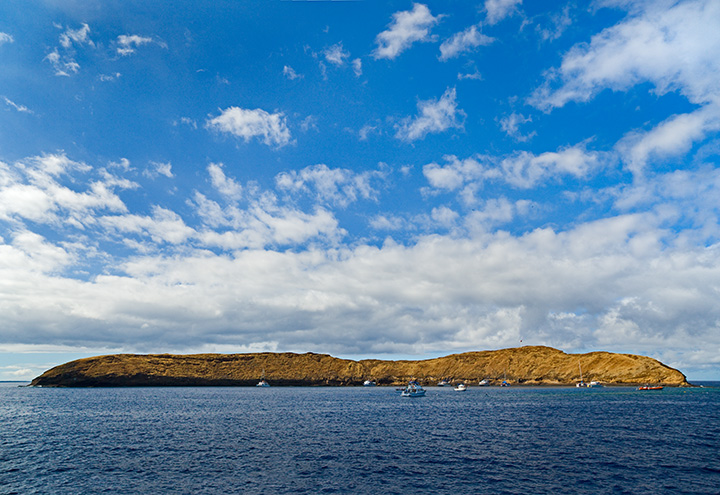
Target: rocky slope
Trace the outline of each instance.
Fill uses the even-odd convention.
[[[125,386],[254,386],[263,374],[271,385],[315,386],[320,385],[360,385],[367,379],[375,380],[379,385],[400,385],[416,378],[425,384],[433,385],[442,379],[473,384],[486,377],[494,385],[505,379],[511,384],[528,385],[570,385],[579,381],[581,367],[585,382],[595,380],[604,384],[631,385],[643,383],[659,383],[672,386],[688,386],[684,375],[654,359],[636,355],[595,352],[584,354],[568,354],[549,347],[528,346],[517,348],[457,354],[434,359],[416,361],[348,360],[320,354],[268,353],[239,354],[155,355],[108,355],[77,360],[50,369],[32,381],[32,386],[55,387]]]

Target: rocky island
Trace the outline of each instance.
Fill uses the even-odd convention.
[[[526,346],[492,351],[469,352],[432,359],[391,361],[371,359],[356,361],[312,353],[299,354],[286,353],[212,354],[178,355],[162,354],[145,355],[123,354],[100,356],[77,360],[52,368],[33,380],[31,386],[58,387],[154,386],[254,386],[263,375],[273,386],[347,386],[362,385],[365,380],[372,380],[379,385],[398,386],[416,378],[424,384],[433,385],[442,380],[472,384],[484,379],[496,385],[505,380],[514,385],[573,385],[579,381],[581,371],[585,382],[596,381],[606,385],[635,385],[645,383],[661,384],[667,386],[688,386],[686,378],[681,372],[645,356],[604,352],[594,352],[583,354],[568,354],[553,348],[541,346]]]

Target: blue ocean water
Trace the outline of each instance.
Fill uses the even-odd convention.
[[[141,388],[63,389],[21,388],[7,384],[0,386],[0,494],[190,494],[359,493],[388,494],[720,494],[720,388],[672,389],[640,393],[630,388],[577,389],[573,388],[472,388],[460,394],[449,388],[429,388],[425,398],[401,398],[393,388]]]

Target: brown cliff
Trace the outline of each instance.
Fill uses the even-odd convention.
[[[414,361],[348,360],[321,354],[267,353],[240,354],[154,355],[108,355],[77,360],[50,369],[32,381],[32,386],[57,387],[109,386],[254,386],[263,374],[271,385],[311,386],[324,385],[348,386],[361,384],[368,379],[376,381],[379,385],[401,385],[413,378],[431,386],[443,379],[474,384],[485,377],[494,385],[505,379],[511,384],[528,385],[571,385],[580,380],[580,367],[586,382],[593,380],[609,385],[633,385],[643,383],[656,383],[672,386],[687,386],[686,376],[650,357],[604,352],[581,354],[568,354],[553,348],[537,346],[456,354],[434,359]]]

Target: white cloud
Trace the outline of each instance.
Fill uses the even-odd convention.
[[[326,48],[323,53],[325,60],[334,65],[338,66],[342,66],[346,63],[346,59],[350,58],[350,53],[343,49],[342,41],[336,44]]]
[[[560,67],[549,72],[547,82],[536,91],[529,100],[531,104],[544,110],[560,107],[571,101],[586,102],[606,87],[620,92],[647,80],[653,84],[658,95],[677,90],[693,103],[705,104],[720,97],[720,59],[714,55],[720,52],[720,31],[708,19],[720,19],[720,3],[713,0],[697,0],[678,3],[649,2],[634,6],[637,11],[621,22],[592,37],[590,44],[578,44],[565,54]],[[556,80],[560,85],[553,89]]]
[[[465,114],[462,110],[457,108],[455,88],[448,88],[439,100],[432,100],[420,101],[418,104],[419,115],[414,118],[405,118],[398,127],[396,138],[408,141],[412,141],[423,138],[429,133],[437,133],[442,132],[450,128],[462,128]]]
[[[91,225],[94,221],[93,213],[104,210],[120,212],[126,211],[126,206],[112,190],[117,187],[130,189],[134,184],[128,181],[117,181],[115,177],[109,174],[103,175],[102,179],[89,182],[85,191],[77,191],[61,184],[58,178],[71,172],[88,173],[92,168],[84,164],[70,160],[64,155],[55,154],[29,158],[16,163],[11,167],[0,162],[0,219],[15,221],[30,220],[37,223],[52,224],[70,223],[78,226]]]
[[[304,77],[301,75],[297,74],[297,73],[292,67],[285,65],[283,68],[283,74],[287,79],[291,80],[295,80]]]
[[[70,75],[79,72],[80,66],[75,60],[68,56],[60,55],[57,48],[56,48],[43,59],[46,60],[52,65],[55,70],[55,75],[69,77]]]
[[[470,185],[475,188],[464,191],[465,196],[471,194],[486,180],[504,182],[518,188],[527,189],[549,179],[557,179],[567,175],[579,178],[586,178],[597,169],[606,164],[609,158],[598,152],[587,151],[582,144],[571,147],[562,148],[555,152],[546,152],[538,155],[525,151],[517,152],[501,157],[495,157],[478,155],[462,160],[452,155],[444,156],[446,164],[429,163],[423,167],[423,174],[433,188],[449,191],[455,191]]]
[[[457,57],[462,53],[472,50],[480,46],[487,46],[496,40],[479,32],[477,25],[474,25],[461,32],[457,33],[441,44],[440,49],[441,54],[439,58],[442,61]]]
[[[647,163],[651,158],[660,159],[679,155],[688,151],[694,143],[704,139],[709,132],[720,130],[720,106],[713,104],[707,105],[692,113],[675,115],[667,119],[648,132],[632,132],[626,135],[616,146],[628,167],[636,175],[642,175]]]
[[[423,167],[423,173],[426,178],[432,187],[452,191],[458,189],[467,183],[481,180],[488,175],[488,169],[475,159],[471,158],[460,160],[454,156],[450,155],[443,158],[449,163],[443,166],[433,162]]]
[[[532,122],[532,117],[526,117],[521,114],[513,113],[510,115],[505,117],[500,120],[501,129],[509,136],[520,142],[526,142],[536,135],[536,131],[533,131],[528,134],[522,134],[519,130],[519,126],[526,123]]]
[[[433,17],[426,5],[415,3],[411,11],[403,11],[394,13],[392,22],[386,31],[379,33],[375,40],[377,47],[373,53],[375,59],[387,58],[394,59],[402,52],[409,48],[413,43],[431,41],[430,29],[439,22],[441,16]]]
[[[333,214],[322,207],[311,213],[304,212],[291,208],[257,203],[236,219],[236,228],[225,232],[211,231],[202,232],[199,236],[199,240],[206,246],[217,247],[228,250],[249,249],[257,249],[269,246],[279,246],[300,245],[312,239],[325,239],[332,243],[337,242],[344,232],[338,228],[338,223]]]
[[[362,74],[362,62],[360,58],[357,58],[352,61],[352,65],[354,73],[356,77],[360,77]]]
[[[93,41],[89,37],[90,29],[89,24],[83,23],[81,28],[74,30],[69,28],[61,34],[59,39],[62,47],[67,49],[71,47],[74,43],[78,45],[87,44],[94,47]]]
[[[366,141],[371,134],[380,134],[383,132],[379,129],[379,125],[366,124],[358,131],[359,139],[362,141]]]
[[[475,210],[463,215],[447,205],[434,205],[427,214],[414,218],[386,213],[368,217],[373,229],[417,235],[404,246],[389,238],[380,246],[357,241],[351,247],[338,244],[345,234],[331,210],[320,206],[304,212],[279,201],[273,194],[242,187],[218,163],[207,166],[211,186],[224,197],[222,205],[196,192],[192,203],[201,224],[190,227],[176,211],[155,205],[149,215],[124,213],[121,202],[111,211],[110,186],[124,179],[100,174],[93,168],[59,154],[28,158],[12,165],[0,164],[0,208],[16,208],[4,221],[15,220],[12,231],[0,239],[0,281],[12,290],[12,297],[0,297],[3,345],[71,345],[113,348],[123,352],[192,351],[204,346],[273,347],[277,350],[309,350],[343,354],[425,353],[439,349],[459,351],[515,345],[520,335],[527,343],[552,345],[566,349],[603,348],[610,350],[652,352],[662,359],[662,349],[673,349],[675,363],[689,363],[699,340],[720,350],[718,283],[720,279],[720,232],[716,221],[720,210],[720,172],[709,166],[699,171],[677,171],[615,191],[615,208],[624,213],[560,230],[544,228],[521,234],[497,231],[497,227],[527,214],[531,202],[504,197],[476,199]],[[446,165],[429,164],[422,170],[434,188],[455,192],[485,180],[515,181],[522,187],[555,175],[586,176],[603,159],[577,146],[542,155],[516,154],[500,159],[477,156],[463,160],[446,156]],[[54,241],[17,222],[25,218],[46,219],[49,211],[61,222],[81,211],[90,211],[95,224],[136,250],[132,258],[117,258],[104,251],[95,257],[103,263],[96,275],[82,279],[72,275],[84,262],[77,242]],[[328,203],[343,204],[375,196],[383,179],[383,168],[366,176],[349,170],[315,166],[276,177],[278,189],[292,195],[306,194]],[[131,174],[130,161],[120,160],[107,168]],[[19,196],[32,190],[38,197],[19,200],[1,195],[11,192]],[[73,192],[58,181],[73,172]]]
[[[570,6],[565,6],[561,12],[550,16],[548,25],[544,27],[537,25],[536,30],[543,41],[553,41],[560,38],[567,28],[572,24],[572,20],[570,16]]]
[[[476,70],[472,73],[458,73],[458,80],[482,80],[482,76],[479,72],[479,71]]]
[[[230,107],[221,111],[220,115],[206,121],[206,127],[221,132],[229,133],[242,138],[247,142],[254,137],[260,137],[263,143],[269,146],[273,145],[280,147],[289,144],[291,136],[283,113],[277,113],[271,114],[261,109],[244,109],[237,107]]]
[[[719,348],[717,290],[719,249],[715,246],[689,249],[663,248],[659,241],[664,234],[652,215],[630,215],[584,224],[563,233],[544,228],[516,237],[503,232],[472,238],[431,235],[405,247],[388,240],[381,246],[359,245],[353,248],[302,251],[242,250],[231,257],[203,251],[177,256],[140,256],[122,266],[122,276],[100,276],[89,283],[44,273],[32,276],[32,283],[20,284],[28,271],[1,264],[2,278],[22,289],[12,298],[0,298],[0,311],[4,316],[3,334],[5,343],[71,343],[119,348],[135,352],[177,349],[189,352],[201,345],[251,346],[274,341],[278,350],[308,350],[341,354],[425,353],[439,348],[458,351],[513,346],[522,337],[526,343],[552,345],[567,349],[602,348],[609,350],[650,352],[662,359],[662,348],[673,348],[683,363],[683,353],[694,353],[698,339],[710,348]],[[516,205],[503,199],[487,203],[473,220],[479,223],[499,221],[517,212]],[[229,236],[208,238],[207,243],[243,244]],[[0,244],[3,253],[19,252],[17,247]],[[451,212],[437,211],[439,219],[453,220]],[[29,318],[34,328],[31,333],[21,331]],[[292,232],[284,227],[267,225],[274,232]]]
[[[168,178],[173,178],[172,167],[171,163],[167,162],[168,163],[157,162],[151,161],[149,164],[150,168],[144,170],[143,173],[144,176],[152,179],[156,178],[161,175]]]
[[[549,177],[558,177],[564,175],[569,175],[581,178],[585,178],[598,167],[602,165],[599,152],[589,152],[579,145],[562,149],[556,152],[546,152],[539,155],[524,151],[515,154],[502,160],[500,166],[503,172],[504,181],[516,187],[523,188],[530,188]]]
[[[222,163],[211,163],[207,168],[213,185],[221,194],[231,199],[236,200],[242,196],[242,186],[232,179],[227,177],[224,172]]]
[[[507,17],[508,17],[517,11],[517,7],[522,3],[522,0],[486,0],[484,6],[487,13],[486,22],[491,25],[495,24]]]
[[[295,194],[301,192],[314,195],[317,200],[324,203],[337,205],[344,207],[360,199],[374,199],[377,195],[377,191],[372,182],[384,181],[385,173],[381,170],[356,173],[351,170],[338,168],[332,169],[323,164],[313,165],[298,171],[284,172],[276,176],[276,182],[278,189]]]
[[[75,48],[85,45],[95,47],[94,42],[89,38],[90,28],[88,24],[83,23],[81,28],[75,30],[68,28],[59,36],[60,48],[56,47],[43,59],[50,63],[55,70],[55,75],[68,77],[79,72],[80,66],[74,58]],[[59,50],[62,49],[62,54]]]
[[[135,53],[137,47],[151,43],[155,43],[161,46],[167,47],[164,43],[158,43],[153,40],[153,38],[137,35],[120,35],[117,39],[118,46],[116,49],[118,55],[127,56]]]
[[[152,216],[146,216],[130,214],[99,217],[100,224],[106,228],[121,233],[134,233],[148,236],[156,243],[182,244],[195,235],[195,230],[186,225],[182,218],[172,210],[155,205],[152,209]]]
[[[14,41],[14,37],[8,33],[0,32],[0,46],[6,43],[13,43]]]
[[[385,215],[378,215],[370,219],[369,224],[371,228],[375,230],[396,231],[407,229],[406,223],[404,219],[395,215],[387,214]]]
[[[17,111],[23,113],[33,114],[32,110],[23,105],[19,105],[12,101],[6,97],[3,97],[4,100],[7,106],[9,106],[13,108]]]

